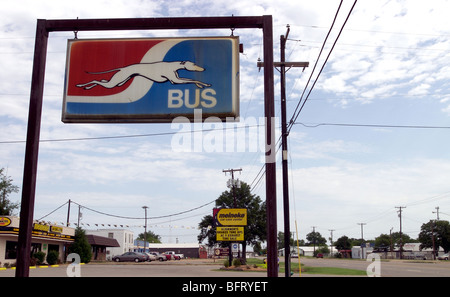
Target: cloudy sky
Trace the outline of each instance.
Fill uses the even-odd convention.
[[[440,218],[448,220],[450,212],[450,83],[450,34],[447,15],[450,5],[449,1],[358,1],[319,79],[318,75],[354,1],[344,0],[321,57],[319,53],[339,5],[339,0],[297,1],[162,1],[66,1],[20,0],[20,4],[4,3],[0,12],[0,128],[0,167],[5,167],[17,186],[22,185],[24,156],[36,19],[179,17],[273,15],[275,61],[279,60],[279,36],[286,33],[286,24],[291,26],[285,54],[288,61],[309,61],[311,66],[303,70],[294,67],[287,72],[288,119],[292,117],[301,98],[305,99],[314,81],[315,85],[295,123],[291,128],[289,138],[291,228],[294,232],[296,221],[301,239],[314,228],[328,239],[332,228],[334,239],[344,235],[361,238],[360,223],[364,223],[364,239],[372,239],[380,234],[399,231],[398,207],[403,206],[403,231],[415,239],[422,224],[437,217],[434,212],[439,206]],[[142,206],[148,205],[149,229],[162,236],[163,242],[195,242],[198,232],[195,228],[203,216],[212,213],[213,202],[225,189],[228,178],[222,169],[243,168],[235,177],[252,185],[254,193],[265,199],[264,177],[260,179],[263,152],[249,144],[240,151],[220,127],[233,128],[240,124],[188,126],[193,130],[218,128],[218,131],[188,134],[192,142],[203,141],[202,150],[175,147],[181,126],[166,124],[62,124],[61,117],[67,41],[75,36],[73,32],[50,33],[47,58],[35,211],[33,217],[55,222],[65,222],[67,218],[67,200],[83,205],[81,221],[87,229],[102,228],[100,224],[126,225],[137,234],[143,232],[143,221],[144,213]],[[233,32],[244,46],[244,53],[240,55],[240,111],[245,139],[251,139],[251,144],[261,140],[261,128],[248,126],[263,117],[263,72],[256,67],[257,60],[263,57],[261,29],[238,29]],[[166,31],[146,31],[78,32],[78,38],[229,36],[232,30],[170,30]],[[281,163],[278,157],[277,170],[278,230],[283,230]],[[276,115],[280,117],[279,72],[275,71]],[[78,207],[72,203],[70,221],[76,224]],[[223,146],[207,147],[211,139],[223,139]],[[11,195],[12,200],[19,201],[22,193]],[[102,138],[135,135],[127,138]]]

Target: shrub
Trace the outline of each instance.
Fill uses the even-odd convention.
[[[50,251],[49,251],[46,259],[48,264],[51,265],[57,264],[58,263],[59,255],[58,251],[52,250]]]
[[[240,259],[236,259],[238,258],[234,259],[232,263],[234,265],[232,266],[239,267],[241,266],[241,263]]]
[[[229,262],[230,261],[226,260],[224,262],[224,267],[227,268],[229,267]]]
[[[44,263],[45,255],[45,253],[41,251],[35,253],[34,252],[33,257],[36,258],[36,264],[40,264],[39,265]]]

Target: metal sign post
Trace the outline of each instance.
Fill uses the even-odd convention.
[[[29,277],[29,272],[32,226],[34,208],[40,131],[42,110],[45,67],[48,37],[50,32],[137,30],[195,29],[219,29],[258,28],[263,30],[264,61],[269,65],[273,65],[273,39],[272,16],[267,16],[221,17],[146,18],[102,19],[38,20],[37,25],[31,87],[28,124],[21,203],[16,276],[21,277]],[[276,177],[275,149],[274,96],[274,74],[273,67],[264,67],[264,95],[266,126],[266,193],[267,217],[268,277],[278,277],[277,266]]]

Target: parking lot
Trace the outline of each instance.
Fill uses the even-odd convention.
[[[113,262],[97,263],[91,263],[79,266],[81,277],[232,277],[236,276],[243,277],[265,277],[267,273],[261,272],[254,272],[222,271],[218,270],[223,266],[223,261],[203,260],[197,258],[192,260],[187,260],[160,262],[160,261],[135,263],[133,262],[123,262],[117,263]],[[69,268],[69,274],[74,272],[74,268],[66,264],[55,267],[39,267],[30,269],[30,277],[67,277]],[[0,270],[0,277],[15,277],[15,269]]]
[[[199,259],[184,259],[179,261],[132,263],[134,262],[123,262],[117,263],[113,262],[95,263],[91,263],[83,265],[79,265],[79,276],[84,277],[242,277],[267,277],[266,272],[260,272],[222,271],[220,269],[223,265],[223,260]],[[381,277],[450,277],[450,261],[381,261],[380,268]],[[355,269],[366,270],[370,262],[361,260],[329,259],[301,258],[302,264],[309,266],[336,267]],[[74,267],[66,264],[55,267],[38,267],[30,269],[30,277],[62,277],[73,276],[75,272]],[[15,269],[7,269],[5,270],[0,270],[0,277],[15,277]],[[324,276],[303,273],[301,277],[311,277]],[[284,277],[284,273],[280,273],[280,277]],[[293,277],[298,277],[298,274],[294,274]]]

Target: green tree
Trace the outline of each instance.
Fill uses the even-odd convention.
[[[277,237],[277,248],[280,249],[284,249],[285,240],[284,236],[284,232],[279,231]],[[291,234],[289,242],[290,246],[294,246],[294,238],[292,236],[292,231]]]
[[[13,215],[13,211],[19,207],[19,203],[12,203],[9,199],[9,195],[12,193],[16,193],[19,191],[19,187],[13,185],[13,181],[10,177],[5,174],[5,170],[4,168],[0,168],[0,215],[4,215],[9,216]]]
[[[217,242],[216,239],[216,229],[214,226],[214,219],[212,215],[205,215],[199,225],[200,233],[197,238],[198,238],[199,243],[203,242],[206,238],[207,240],[207,245],[208,247],[212,247],[218,243],[222,247],[228,246],[228,243],[224,242]]]
[[[403,244],[403,245],[406,243],[410,243],[419,242],[408,235],[404,233],[396,232],[394,232],[391,234],[392,238],[393,245],[399,247]]]
[[[326,245],[326,239],[318,232],[313,231],[313,232],[308,233],[306,236],[307,241],[308,241],[306,245],[310,246],[313,245],[317,246]]]
[[[446,254],[450,251],[450,226],[448,221],[439,220],[439,221],[434,220],[430,220],[428,223],[424,223],[421,227],[421,231],[420,231],[418,240],[421,243],[420,248],[433,248],[433,238],[434,240],[434,244],[437,251],[439,246],[443,248]]]
[[[311,246],[315,246],[316,248],[314,251],[314,256],[315,256],[320,252],[321,248],[322,247],[326,247],[326,239],[318,232],[313,231],[309,233],[306,236],[307,241],[308,241],[306,245]]]
[[[68,249],[69,253],[75,253],[79,255],[81,263],[88,263],[91,261],[92,255],[91,245],[88,242],[85,232],[81,227],[77,227],[75,231],[74,242],[70,245]]]
[[[374,248],[384,250],[390,250],[391,244],[391,236],[387,234],[380,234],[380,236],[376,237],[375,240],[374,244]]]
[[[347,236],[343,236],[339,238],[335,241],[335,247],[339,250],[347,250],[351,249],[352,246],[350,240]]]
[[[244,241],[242,242],[243,250],[243,254],[245,255],[247,245],[254,245],[261,241],[265,241],[267,237],[266,226],[266,203],[261,200],[260,197],[251,193],[250,186],[243,181],[238,189],[237,187],[228,191],[223,192],[215,202],[217,208],[247,208],[247,226],[244,227]],[[198,241],[201,242],[206,239],[208,239],[208,246],[213,246],[217,244],[216,237],[216,230],[212,215],[206,215],[199,224],[200,232],[198,236]],[[220,244],[224,246],[225,242]]]
[[[148,230],[146,233],[146,236],[145,241],[151,243],[161,243],[161,237],[153,232]],[[144,240],[144,233],[140,233],[137,238],[139,240]]]

